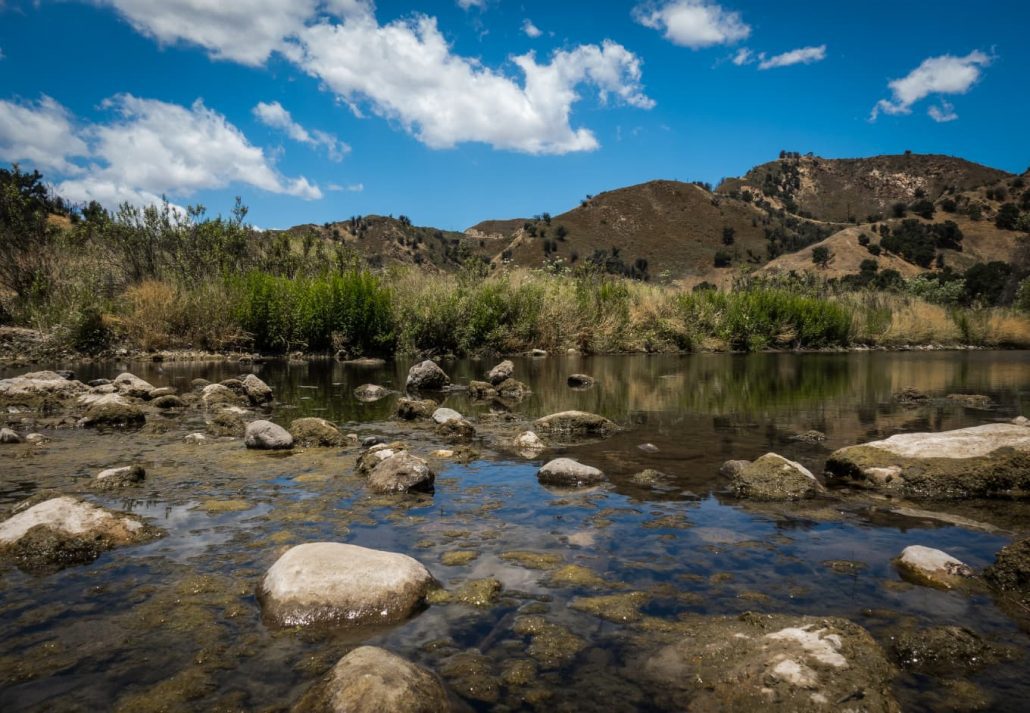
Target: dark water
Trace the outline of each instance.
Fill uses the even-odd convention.
[[[866,627],[887,650],[893,635],[907,628],[949,624],[965,626],[1016,655],[968,676],[990,710],[1024,710],[1030,687],[1026,625],[988,594],[939,591],[903,584],[889,562],[910,544],[941,548],[978,569],[1026,526],[1029,509],[1018,503],[967,503],[949,506],[891,502],[842,493],[839,500],[790,506],[749,506],[726,496],[718,465],[774,450],[818,472],[831,449],[904,431],[946,430],[1025,414],[1030,388],[1030,354],[1014,352],[807,355],[577,357],[516,360],[516,375],[534,394],[513,409],[517,422],[501,426],[485,418],[489,408],[452,393],[445,404],[468,415],[483,435],[478,458],[466,464],[438,461],[436,495],[387,499],[369,495],[353,472],[353,452],[311,450],[284,456],[245,452],[238,441],[187,447],[181,436],[204,428],[200,412],[151,426],[143,433],[102,435],[58,428],[49,447],[30,456],[20,447],[0,451],[0,505],[49,487],[142,514],[168,533],[161,541],[107,553],[92,564],[41,577],[10,569],[0,574],[0,702],[1,710],[284,710],[356,642],[379,644],[440,671],[473,709],[650,710],[653,693],[634,676],[631,648],[640,646],[641,622],[673,620],[685,614],[733,614],[749,611],[845,616]],[[403,552],[421,560],[449,590],[485,576],[500,579],[505,591],[495,606],[434,605],[404,624],[377,631],[272,631],[263,624],[252,592],[266,569],[288,545],[331,539]],[[366,369],[328,361],[301,365],[265,364],[254,368],[280,401],[270,418],[285,424],[299,416],[318,415],[359,433],[404,438],[420,454],[444,447],[428,429],[389,421],[394,399],[363,406],[350,395],[358,384],[402,385],[407,363]],[[507,451],[501,443],[535,417],[570,408],[602,413],[627,428],[610,439],[550,450],[534,461]],[[570,657],[540,666],[528,685],[508,685],[498,675],[511,661],[526,659],[531,640],[511,630],[518,613],[539,613],[579,643]],[[606,471],[610,485],[583,493],[554,493],[538,485],[535,469],[560,452]],[[192,378],[216,380],[241,373],[230,364],[133,364],[130,370],[154,384],[188,389]],[[149,477],[135,499],[91,493],[85,484],[100,468],[143,461]],[[644,592],[636,624],[615,623],[568,606],[578,596]],[[939,678],[902,673],[894,689],[906,710],[955,709]],[[547,570],[529,568],[500,555],[523,549],[588,568],[602,580],[594,586],[557,586]],[[907,386],[939,398],[954,393],[987,394],[998,408],[980,412],[942,401],[914,409],[894,403],[891,395]],[[940,510],[983,523],[979,528],[893,512],[899,505]],[[462,361],[442,364],[457,384],[480,377],[492,364]],[[634,485],[629,477],[647,467],[671,475],[668,486],[656,491]],[[73,366],[82,380],[115,376],[124,364]],[[587,391],[570,390],[564,380],[573,371],[593,374],[598,384]],[[467,565],[445,566],[440,557],[456,549],[477,553]],[[805,445],[788,437],[814,428],[827,434],[823,444]],[[864,566],[844,575],[824,564],[828,560],[851,560]],[[459,664],[479,655],[472,673]]]

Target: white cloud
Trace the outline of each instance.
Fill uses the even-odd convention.
[[[291,115],[277,100],[271,103],[259,102],[252,110],[256,118],[267,126],[283,130],[293,140],[315,147],[324,147],[330,159],[334,161],[341,161],[346,154],[350,152],[350,146],[338,140],[334,135],[318,130],[308,130],[294,121]]]
[[[633,18],[644,26],[664,32],[665,37],[676,44],[696,49],[723,44],[730,44],[745,39],[750,35],[751,29],[742,19],[738,12],[726,10],[716,3],[708,0],[666,0],[660,3],[646,2],[633,9]]]
[[[85,156],[90,152],[85,142],[76,135],[76,130],[69,112],[52,98],[43,95],[37,103],[16,103],[8,101],[0,101],[0,160],[11,162],[28,161],[41,170],[73,175],[82,169],[71,162],[73,158]]]
[[[539,37],[544,33],[537,27],[534,24],[529,18],[524,20],[522,27],[522,31],[529,37],[534,39]]]
[[[742,46],[735,54],[732,59],[733,64],[737,66],[743,66],[755,62],[753,52],[748,48]]]
[[[789,66],[797,64],[810,64],[824,60],[826,55],[826,45],[820,45],[795,49],[766,59],[763,53],[758,68],[762,70]]]
[[[939,123],[944,123],[953,121],[959,118],[954,110],[954,106],[949,102],[942,99],[940,106],[931,106],[928,111],[928,115],[935,121]]]
[[[473,7],[481,9],[485,8],[488,0],[456,0],[458,6],[463,10],[467,11]]]
[[[363,192],[365,187],[363,183],[356,183],[347,185],[331,184],[328,185],[328,190],[338,192],[342,191],[351,192]]]
[[[523,84],[481,65],[479,61],[454,55],[433,18],[421,15],[380,26],[373,17],[351,18],[340,24],[321,22],[307,28],[300,37],[302,52],[295,60],[354,108],[366,101],[374,113],[397,122],[418,139],[432,148],[448,148],[464,141],[484,142],[494,147],[536,154],[554,154],[595,149],[599,145],[591,130],[570,127],[571,105],[580,99],[575,89],[582,84],[594,85],[602,102],[612,96],[626,104],[647,110],[655,104],[642,92],[640,59],[620,45],[606,40],[602,45],[583,45],[568,51],[555,52],[548,64],[539,64],[532,53],[511,58],[526,76]]]
[[[320,13],[332,13],[341,17],[360,15],[370,12],[371,3],[364,0],[234,0],[230,2],[212,2],[208,0],[93,0],[99,4],[112,6],[138,31],[166,44],[184,41],[203,46],[213,58],[229,60],[252,66],[262,65],[274,51],[283,51],[286,39],[300,32],[308,20]]]
[[[982,69],[991,63],[993,58],[979,51],[974,51],[963,57],[945,55],[926,59],[915,69],[903,78],[892,80],[888,85],[892,93],[892,100],[882,99],[874,106],[869,119],[874,121],[881,112],[891,115],[910,114],[912,105],[932,94],[963,94],[969,91],[982,75]],[[949,121],[958,117],[948,104],[949,109],[937,112],[943,119],[938,119],[931,110],[931,117],[939,121]]]
[[[239,182],[269,191],[309,199],[321,198],[321,191],[304,177],[288,178],[278,173],[260,148],[251,145],[243,134],[222,115],[206,107],[200,99],[188,107],[122,94],[105,101],[101,107],[115,111],[116,117],[112,122],[77,126],[67,110],[48,96],[33,105],[20,105],[0,100],[0,154],[7,160],[27,160],[64,178],[56,187],[64,197],[77,202],[95,200],[112,207],[125,200],[138,204],[156,203],[162,195],[188,197],[198,190],[220,188]]]

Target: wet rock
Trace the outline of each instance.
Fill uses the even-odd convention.
[[[579,487],[596,485],[606,480],[603,472],[596,468],[582,464],[570,458],[558,458],[550,461],[540,468],[537,474],[538,481],[543,484],[560,487]]]
[[[1026,426],[1030,425],[1030,419],[1024,416],[1020,415],[1012,419],[1011,423],[1015,425]]]
[[[396,415],[405,420],[413,420],[426,418],[430,418],[435,410],[439,407],[435,401],[428,399],[417,399],[401,398],[397,400],[396,411]]]
[[[827,477],[916,498],[958,498],[987,496],[1030,497],[1030,429],[1019,425],[997,423],[937,433],[908,433],[895,435],[887,439],[841,449],[831,454],[826,464]]]
[[[723,465],[724,469],[735,471],[731,477],[731,487],[738,498],[756,500],[771,501],[794,500],[812,497],[824,491],[823,487],[805,467],[774,453],[768,453],[753,461],[740,467]]]
[[[635,474],[630,477],[630,482],[637,486],[651,488],[659,488],[668,485],[672,480],[671,476],[653,469],[646,469]]]
[[[479,557],[479,553],[473,550],[453,550],[444,553],[441,557],[441,563],[446,566],[463,566],[473,561]]]
[[[218,437],[240,437],[244,435],[247,427],[246,418],[249,414],[245,409],[235,406],[221,406],[208,413],[206,420],[206,429],[209,434]]]
[[[897,713],[900,709],[889,688],[895,670],[871,636],[862,628],[845,619],[746,614],[737,617],[691,617],[680,623],[671,643],[630,663],[631,674],[641,676],[655,691],[658,707],[671,710],[791,711],[844,710]]]
[[[222,384],[210,384],[202,388],[201,395],[201,401],[206,408],[212,408],[223,405],[228,406],[241,406],[245,405],[245,399],[239,394]]]
[[[432,713],[441,713],[452,709],[444,685],[433,672],[378,647],[362,646],[345,655],[323,679],[304,695],[292,709],[293,713]]]
[[[354,395],[356,399],[362,402],[369,403],[380,400],[390,395],[391,391],[382,386],[371,384],[364,384],[354,389]]]
[[[728,478],[733,478],[738,476],[745,468],[751,464],[751,461],[743,460],[730,460],[723,463],[719,470],[719,474]]]
[[[431,418],[438,424],[443,424],[452,421],[458,421],[463,420],[463,416],[458,412],[452,409],[442,407],[436,409],[432,414]]]
[[[594,377],[584,374],[572,374],[567,377],[567,386],[574,388],[583,389],[592,387],[595,383]]]
[[[14,431],[8,428],[2,428],[0,431],[0,444],[17,444],[22,443],[23,439]]]
[[[929,402],[930,398],[928,395],[912,387],[907,387],[892,395],[893,401],[908,406],[918,406]]]
[[[153,400],[165,396],[172,396],[177,395],[177,390],[172,387],[161,387],[153,389],[150,393],[150,398]]]
[[[515,437],[513,443],[515,447],[523,457],[530,458],[534,458],[547,448],[534,431],[524,431]]]
[[[520,401],[532,393],[527,385],[517,380],[510,378],[497,385],[495,389],[499,397],[512,401]]]
[[[513,550],[502,553],[500,556],[502,560],[513,563],[528,569],[538,569],[543,570],[556,568],[563,563],[563,559],[561,555],[553,552],[540,552],[521,550]]]
[[[242,384],[245,395],[251,404],[257,406],[269,403],[273,401],[273,391],[266,383],[254,374],[247,374],[242,380]]]
[[[996,554],[994,563],[985,569],[984,576],[989,583],[1001,590],[1022,593],[1023,601],[1030,604],[1030,537],[1016,541],[1004,547]]]
[[[823,432],[816,430],[809,430],[804,432],[790,436],[788,440],[804,443],[810,445],[817,445],[822,443],[826,440],[826,436]]]
[[[79,427],[92,428],[137,428],[143,426],[146,421],[146,414],[139,406],[125,401],[118,395],[110,394],[96,401],[89,406],[83,416],[78,422]]]
[[[112,382],[118,391],[123,394],[132,398],[145,399],[149,399],[151,394],[156,389],[153,385],[138,377],[128,372],[124,372],[116,377]]]
[[[971,673],[996,659],[998,653],[974,632],[958,626],[944,626],[912,631],[903,631],[894,637],[892,653],[900,665],[907,669],[939,676]]]
[[[15,508],[15,514],[0,523],[0,556],[13,560],[18,566],[29,571],[44,571],[70,565],[91,562],[104,552],[119,546],[139,543],[158,536],[159,531],[148,525],[139,517],[106,509],[68,496],[61,496],[33,503],[32,499]]]
[[[961,561],[940,550],[918,545],[914,545],[905,548],[894,563],[900,574],[906,579],[916,584],[944,589],[950,589],[960,585],[973,575],[973,570]]]
[[[482,381],[476,381],[474,380],[469,382],[469,397],[475,400],[485,400],[493,398],[497,396],[497,392],[490,383]]]
[[[384,439],[378,436],[367,436],[360,439],[360,443],[361,447],[368,448],[372,446],[381,444],[386,443]]]
[[[476,433],[474,426],[464,418],[456,420],[449,420],[439,424],[435,429],[438,434],[449,442],[454,443],[467,442],[474,438]]]
[[[608,436],[620,428],[611,420],[599,415],[581,411],[570,410],[549,415],[536,420],[534,426],[537,431],[575,435],[598,436]]]
[[[605,580],[592,570],[581,565],[571,564],[561,567],[550,574],[547,581],[550,586],[582,588],[600,588],[608,585]]]
[[[513,377],[514,371],[514,365],[512,361],[508,360],[504,360],[492,368],[487,375],[487,380],[491,385],[495,386]]]
[[[995,405],[991,398],[985,395],[971,394],[948,394],[947,400],[958,404],[966,408],[981,410],[988,410],[993,409]]]
[[[547,351],[539,348],[535,348],[530,351],[529,355],[538,358],[545,357],[549,354]]]
[[[97,474],[93,480],[92,487],[99,489],[114,489],[139,485],[145,479],[145,471],[143,467],[137,464],[132,465],[106,469]]]
[[[348,439],[335,425],[322,418],[310,417],[295,420],[291,422],[289,431],[297,445],[304,447],[343,447],[348,445]]]
[[[643,592],[630,592],[618,594],[575,598],[569,604],[570,608],[590,614],[611,621],[620,623],[625,622],[636,621],[641,618],[640,608],[650,599],[650,595]]]
[[[420,606],[434,581],[430,573],[421,563],[406,555],[338,543],[323,542],[303,544],[293,547],[280,557],[265,575],[257,593],[264,615],[271,623],[283,626],[388,624],[408,619]]]
[[[26,435],[24,439],[25,442],[35,446],[41,446],[50,442],[50,438],[40,433],[31,433]]]
[[[655,445],[651,443],[644,443],[637,446],[638,450],[642,451],[642,452],[651,454],[659,452],[660,449]]]
[[[248,449],[267,450],[283,450],[292,448],[294,441],[293,436],[285,429],[278,425],[266,420],[252,421],[247,425],[244,438],[244,444]]]
[[[196,378],[191,380],[191,389],[195,391],[201,391],[211,383],[208,380],[200,378]]]
[[[369,486],[373,491],[383,493],[424,492],[433,492],[434,487],[435,475],[425,460],[406,452],[400,452],[382,460],[372,469],[369,475]]]
[[[172,394],[162,395],[152,399],[152,403],[154,407],[164,410],[176,408],[181,408],[185,406],[185,403],[179,396]]]
[[[495,675],[492,661],[474,648],[451,656],[442,663],[440,671],[451,687],[463,697],[484,703],[496,703],[499,698],[499,684]]]
[[[479,608],[488,607],[497,601],[503,588],[501,582],[495,578],[473,579],[465,583],[459,588],[452,592],[442,589],[438,589],[429,593],[427,600],[430,604],[443,604],[456,603]]]
[[[377,465],[383,461],[399,453],[406,451],[407,445],[402,442],[394,442],[387,444],[379,443],[368,448],[358,459],[356,465],[356,469],[359,474],[367,477]]]
[[[21,376],[0,380],[0,402],[21,400],[26,397],[35,398],[50,396],[61,398],[66,398],[85,393],[89,388],[81,382],[66,379],[59,374],[52,371],[29,372]]]
[[[562,625],[552,623],[538,615],[525,615],[515,618],[512,628],[515,633],[524,636],[530,636],[530,643],[526,652],[544,668],[556,668],[566,663],[586,648],[587,642]]]
[[[406,380],[406,388],[413,391],[426,390],[441,390],[452,383],[446,373],[434,362],[430,360],[426,360],[411,367]]]
[[[183,439],[185,443],[192,444],[201,444],[205,443],[209,440],[207,436],[201,433],[193,433],[186,435]]]
[[[99,379],[95,379],[86,383],[90,387],[96,387],[110,385],[111,381],[107,379]]]

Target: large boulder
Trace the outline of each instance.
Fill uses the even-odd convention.
[[[322,680],[308,691],[292,709],[293,713],[442,713],[452,709],[445,687],[435,673],[378,647],[362,646],[345,655]]]
[[[289,431],[297,444],[303,447],[343,447],[348,445],[348,439],[337,427],[325,419],[314,417],[296,419],[291,422]]]
[[[118,394],[108,394],[92,402],[87,408],[83,416],[78,422],[79,427],[92,428],[137,428],[143,426],[146,421],[146,415],[143,409],[133,403],[127,402]]]
[[[128,372],[123,372],[116,377],[112,382],[118,392],[123,394],[132,398],[149,399],[155,388],[152,384]]]
[[[68,398],[88,391],[88,387],[80,381],[71,380],[53,371],[42,371],[28,373],[21,376],[0,380],[0,402],[15,401],[45,397]]]
[[[905,548],[894,563],[901,575],[906,579],[917,584],[943,589],[950,589],[961,585],[974,574],[972,569],[963,562],[940,550],[918,545],[914,545]]]
[[[664,710],[782,712],[831,710],[894,713],[901,711],[889,686],[896,671],[867,630],[843,618],[746,614],[736,617],[690,617],[673,628],[673,633],[658,635],[669,643],[631,659],[629,671],[655,692],[658,707]]]
[[[512,361],[508,360],[504,360],[492,368],[487,375],[487,381],[492,385],[496,386],[509,379],[514,375],[514,365]]]
[[[287,430],[276,424],[266,420],[252,421],[247,425],[244,438],[244,444],[248,449],[267,450],[286,450],[293,447],[294,440],[292,435]]]
[[[844,448],[832,453],[826,464],[826,478],[853,483],[885,491],[893,491],[910,498],[1030,497],[1030,427],[1006,423],[997,423],[937,433],[908,433],[895,435],[887,439]]]
[[[605,480],[604,473],[599,469],[582,464],[570,458],[558,458],[550,461],[540,468],[537,475],[540,484],[561,487],[580,487],[597,485]]]
[[[413,391],[426,390],[440,390],[452,383],[446,373],[434,362],[430,360],[425,360],[410,368],[406,382],[406,388]]]
[[[424,492],[433,492],[434,488],[435,475],[426,461],[405,451],[401,451],[383,459],[373,467],[369,475],[368,485],[371,490],[382,493]]]
[[[245,433],[247,424],[246,419],[249,413],[244,409],[237,406],[222,406],[209,411],[206,416],[206,429],[209,434],[219,437],[242,437]]]
[[[242,396],[223,384],[209,384],[204,386],[201,392],[201,400],[205,408],[214,408],[220,406],[242,406],[246,405],[246,399]]]
[[[159,535],[159,531],[148,525],[138,516],[112,511],[66,495],[40,501],[31,499],[16,507],[13,515],[0,523],[0,556],[14,561],[19,567],[31,571],[55,569],[70,565],[91,562],[104,552],[119,546],[143,542]]]
[[[417,399],[401,398],[397,400],[396,409],[396,415],[400,418],[406,420],[413,420],[426,418],[430,418],[437,409],[439,404],[430,399]]]
[[[572,435],[601,436],[607,436],[620,429],[616,424],[603,416],[581,411],[571,410],[553,414],[537,419],[534,423],[535,430],[539,431]]]
[[[435,582],[431,574],[421,563],[406,555],[339,543],[322,542],[298,545],[285,552],[267,572],[258,589],[257,595],[266,619],[274,624],[283,626],[388,624],[404,620],[416,611]]]
[[[724,465],[724,470],[731,471],[731,487],[737,497],[745,499],[768,501],[795,500],[812,497],[824,491],[823,487],[809,470],[800,464],[773,453],[768,453],[753,461],[745,464],[734,463],[732,467]]]
[[[246,395],[251,404],[258,405],[269,403],[273,400],[273,391],[266,383],[254,374],[247,374],[242,380],[242,384]]]
[[[372,445],[363,453],[359,457],[356,464],[356,469],[359,474],[367,477],[378,464],[387,459],[407,450],[407,444],[398,441],[390,443],[377,443]]]
[[[369,403],[383,399],[389,395],[391,391],[381,386],[373,384],[364,384],[354,389],[354,395],[356,399],[362,402]]]

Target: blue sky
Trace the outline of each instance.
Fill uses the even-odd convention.
[[[717,181],[775,157],[781,149],[844,157],[911,151],[952,154],[1018,173],[1030,166],[1029,4],[947,2],[866,2],[858,3],[673,0],[654,2],[511,2],[507,0],[447,0],[420,4],[355,0],[237,0],[212,11],[200,0],[105,0],[74,2],[0,0],[0,160],[36,167],[73,200],[145,202],[163,194],[176,204],[203,203],[213,212],[228,211],[235,195],[243,196],[255,224],[269,228],[336,220],[360,213],[407,214],[415,223],[461,230],[483,219],[563,212],[585,195],[656,178]]]

